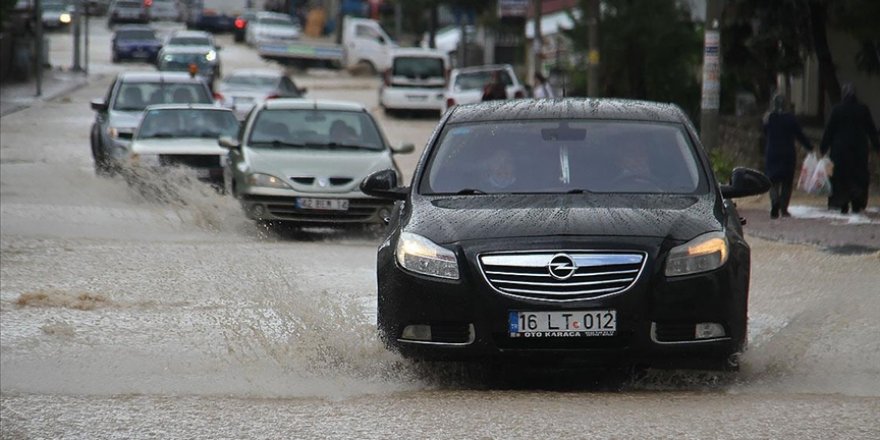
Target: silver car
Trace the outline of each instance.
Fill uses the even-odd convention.
[[[228,191],[239,199],[247,216],[253,220],[294,223],[300,225],[320,225],[354,223],[379,224],[389,217],[392,204],[388,201],[365,195],[359,188],[361,181],[373,172],[385,169],[398,169],[391,155],[412,152],[415,147],[410,143],[396,148],[390,147],[377,123],[364,107],[357,103],[321,100],[275,99],[260,104],[250,114],[237,139],[226,137],[220,139],[220,145],[229,149],[225,178]]]
[[[306,92],[306,88],[299,88],[285,73],[271,69],[240,69],[227,74],[221,82],[216,86],[217,98],[221,105],[233,110],[239,119],[244,119],[253,107],[269,99],[284,98],[301,98]]]

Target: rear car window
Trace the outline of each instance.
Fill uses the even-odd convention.
[[[489,83],[494,72],[499,72],[501,77],[502,82],[505,86],[509,86],[513,85],[513,81],[507,70],[501,70],[499,71],[492,71],[472,72],[460,73],[455,80],[454,87],[456,91],[471,90],[481,90]]]
[[[122,40],[155,40],[156,36],[154,32],[149,30],[122,30],[117,32],[117,39]]]
[[[394,57],[392,69],[392,75],[397,76],[403,76],[408,78],[419,79],[433,78],[437,77],[442,78],[445,76],[444,65],[442,58],[430,57],[402,57]]]
[[[622,121],[549,121],[494,121],[490,123],[457,124],[449,126],[443,132],[422,180],[420,191],[426,194],[454,194],[462,191],[490,193],[567,193],[571,192],[622,193],[661,193],[690,194],[708,188],[692,144],[683,127],[678,124]]]
[[[164,83],[156,82],[124,82],[117,94],[112,109],[123,111],[141,111],[149,105],[179,103],[200,103],[209,104],[214,101],[204,84],[194,82],[180,83],[168,82]]]
[[[210,39],[203,37],[172,37],[169,41],[168,45],[197,46],[210,46],[211,44]]]

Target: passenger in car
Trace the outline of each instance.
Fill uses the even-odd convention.
[[[485,171],[480,187],[488,192],[508,190],[516,183],[517,177],[517,171],[513,156],[507,149],[499,148],[493,151],[486,159],[485,164]]]

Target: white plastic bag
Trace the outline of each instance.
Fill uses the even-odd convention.
[[[819,160],[811,177],[808,181],[808,192],[812,194],[823,195],[827,195],[831,194],[831,185],[830,178],[833,173],[833,162],[828,157],[824,157]]]
[[[810,193],[810,187],[809,182],[812,178],[815,172],[819,160],[814,152],[810,152],[803,161],[797,185],[798,190],[799,189]]]

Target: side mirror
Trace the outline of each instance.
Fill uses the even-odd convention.
[[[95,99],[90,102],[90,106],[92,110],[99,112],[106,112],[108,108],[108,104],[102,99]]]
[[[412,153],[415,149],[414,143],[405,143],[398,146],[392,146],[391,149],[394,154],[407,154]]]
[[[218,139],[218,145],[229,150],[237,150],[241,148],[241,144],[238,140],[233,138],[229,136],[223,136]]]
[[[731,175],[730,184],[720,186],[721,191],[723,198],[734,198],[752,196],[762,194],[768,191],[771,186],[770,180],[762,173],[752,169],[742,167],[738,167],[733,170]]]
[[[397,177],[397,172],[391,169],[387,169],[372,173],[363,180],[360,185],[360,190],[364,193],[368,195],[380,198],[398,200],[404,200],[409,192],[408,188],[398,186]]]
[[[298,88],[297,90],[300,95],[306,95],[304,94],[308,92],[306,91],[309,90],[305,87],[301,87],[303,88]]]

